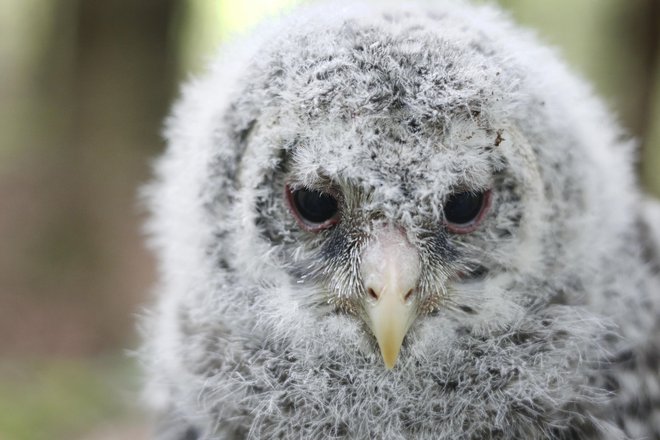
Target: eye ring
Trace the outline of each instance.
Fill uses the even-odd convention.
[[[336,192],[321,191],[310,189],[303,187],[294,189],[290,184],[285,184],[285,197],[287,205],[298,225],[304,230],[311,232],[319,232],[333,227],[340,221],[341,215],[339,204],[339,198]],[[312,197],[312,204],[315,202],[327,205],[321,207],[321,213],[310,212],[309,208],[301,206],[301,200],[300,196],[303,191],[310,197]],[[319,217],[318,222],[304,216],[311,217],[315,215]],[[306,214],[305,210],[309,211]],[[317,206],[312,208],[319,208]]]
[[[492,201],[492,190],[489,189],[480,194],[481,202],[478,212],[469,220],[464,223],[457,223],[449,221],[445,215],[444,224],[448,231],[457,234],[466,234],[475,231],[480,225],[491,207]],[[455,193],[459,195],[464,193]]]

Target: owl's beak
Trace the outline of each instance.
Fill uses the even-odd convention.
[[[417,250],[413,247],[401,231],[394,228],[387,228],[379,233],[367,245],[362,256],[362,275],[365,289],[369,295],[364,301],[367,323],[378,342],[385,365],[389,370],[394,367],[405,336],[417,315],[412,299],[420,274],[420,261]]]

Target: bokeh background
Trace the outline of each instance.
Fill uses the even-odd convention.
[[[145,216],[136,199],[137,188],[149,178],[151,159],[165,147],[160,135],[162,122],[182,80],[203,70],[204,62],[218,44],[249,30],[262,20],[293,8],[298,0],[0,0],[0,440],[115,439],[147,439],[148,419],[139,406],[139,370],[130,354],[139,344],[134,318],[150,300],[150,287],[154,279],[154,262],[143,246],[140,225]],[[660,196],[660,0],[555,0],[551,2],[503,0],[499,1],[520,22],[536,31],[545,41],[559,48],[574,69],[591,81],[639,144],[639,175],[642,186]]]

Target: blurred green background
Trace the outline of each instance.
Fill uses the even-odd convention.
[[[252,28],[259,21],[301,3],[295,0],[0,0],[0,440],[115,439],[147,439],[147,417],[139,410],[139,372],[129,354],[138,344],[134,317],[149,300],[149,290],[154,278],[153,260],[143,247],[140,227],[144,214],[136,203],[136,188],[149,178],[149,161],[162,149],[161,122],[177,92],[177,84],[191,73],[200,72],[208,56],[219,43]],[[591,81],[639,143],[639,179],[649,191],[660,195],[660,3],[656,0],[560,0],[550,1],[500,0],[502,5],[550,44],[559,47],[573,68]]]

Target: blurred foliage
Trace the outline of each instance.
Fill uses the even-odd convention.
[[[54,359],[46,361],[4,361],[0,366],[0,440],[46,440],[79,438],[97,424],[110,424],[114,421],[138,420],[140,413],[135,403],[137,391],[135,367],[124,359],[110,358],[101,358],[87,361],[76,360]]]

